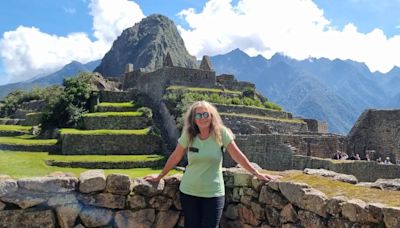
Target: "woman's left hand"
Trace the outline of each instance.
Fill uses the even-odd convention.
[[[255,177],[260,180],[268,181],[279,178],[280,177],[272,176],[270,175],[257,172],[258,173],[254,174]]]

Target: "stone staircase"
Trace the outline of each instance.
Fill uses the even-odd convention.
[[[83,115],[83,129],[62,129],[60,138],[61,144],[61,154],[66,155],[128,155],[151,154],[158,154],[162,152],[162,138],[157,134],[150,115],[141,108],[137,107],[132,103],[133,97],[131,93],[127,92],[119,92],[101,91],[99,94],[99,102],[94,109],[95,112]]]

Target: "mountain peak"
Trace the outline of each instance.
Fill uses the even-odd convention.
[[[133,26],[124,30],[120,36],[115,40],[111,49],[107,52],[99,66],[94,70],[106,76],[119,76],[122,74],[126,64],[132,63],[135,69],[141,68],[145,71],[153,71],[157,69],[162,68],[168,52],[175,66],[179,66],[191,68],[197,68],[196,58],[191,56],[186,49],[183,40],[180,36],[176,26],[172,20],[165,16],[158,14],[152,14]]]

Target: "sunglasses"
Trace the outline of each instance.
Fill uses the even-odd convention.
[[[201,118],[207,119],[209,117],[209,113],[208,112],[204,112],[202,113],[196,113],[194,116],[195,119],[198,120],[203,119]]]

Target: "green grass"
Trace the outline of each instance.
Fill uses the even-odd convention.
[[[240,91],[224,90],[220,89],[208,88],[190,87],[182,86],[170,86],[166,89],[169,90],[187,90],[193,92],[206,92],[223,93],[241,94],[243,93]]]
[[[340,196],[344,196],[350,199],[360,199],[366,202],[375,202],[382,203],[386,204],[390,206],[400,206],[400,191],[381,190],[377,189],[370,188],[358,186],[351,184],[333,180],[334,179],[313,175],[302,174],[302,171],[290,171],[289,173],[279,180],[282,181],[287,181],[300,182],[305,183],[318,190],[324,193],[328,197]]]
[[[274,112],[284,112],[279,110],[267,108],[266,107],[252,106],[241,105],[231,104],[223,104],[213,103],[221,106],[229,106],[227,107],[231,106],[238,107],[250,108],[257,109],[266,110]]]
[[[61,134],[72,134],[91,135],[124,135],[128,134],[137,135],[147,135],[149,132],[150,128],[141,129],[135,130],[111,130],[107,129],[91,130],[81,130],[69,128],[65,128],[60,130]]]
[[[159,160],[164,159],[164,156],[158,155],[71,155],[67,156],[63,155],[49,155],[47,159],[45,160],[50,160],[68,162],[79,162],[77,161],[86,162],[121,162],[128,161],[126,162],[147,161],[155,161]]]
[[[41,115],[44,113],[40,112],[33,112],[31,113],[27,113],[26,116],[32,116]]]
[[[306,123],[303,120],[299,119],[288,119],[276,118],[264,116],[252,115],[248,114],[244,114],[228,113],[219,113],[222,115],[228,116],[232,116],[245,117],[258,119],[265,120],[269,120],[282,122],[297,123]]]
[[[47,174],[57,171],[72,173],[79,177],[79,174],[87,170],[83,168],[67,168],[47,166],[44,161],[55,158],[62,159],[79,159],[79,157],[83,157],[85,159],[89,159],[89,156],[71,156],[49,155],[44,152],[26,152],[4,151],[0,151],[0,174],[8,175],[14,178],[33,177],[49,175]],[[156,174],[161,172],[161,169],[145,168],[136,168],[134,169],[112,169],[104,170],[107,175],[113,173],[127,174],[131,177],[142,177],[151,174]],[[94,155],[91,160],[100,160],[115,161],[120,159],[122,160],[129,156],[119,156],[115,155],[111,156],[105,156],[102,158],[98,155]],[[178,171],[173,170],[168,174],[174,174],[179,173]]]
[[[104,102],[100,103],[96,106],[105,107],[133,107],[135,106],[133,102],[125,102],[115,103],[107,102]]]
[[[141,116],[144,114],[141,112],[97,112],[95,113],[88,113],[81,115],[84,117],[108,117],[125,116]]]
[[[23,136],[5,137],[0,137],[0,144],[7,145],[28,145],[26,146],[35,145],[53,145],[57,143],[57,139],[38,139],[34,138],[37,136],[29,135],[21,135]]]
[[[29,126],[13,125],[0,125],[0,131],[20,131],[28,133],[29,131],[32,127],[33,126]]]

